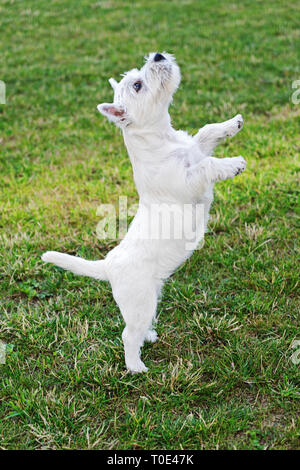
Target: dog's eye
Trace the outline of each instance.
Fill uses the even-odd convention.
[[[140,81],[138,81],[134,83],[133,88],[134,88],[136,92],[140,91],[140,90],[142,87],[142,82]]]

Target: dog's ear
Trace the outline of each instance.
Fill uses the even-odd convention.
[[[116,88],[118,84],[116,80],[113,78],[111,78],[108,80],[110,84],[114,91],[115,91]]]
[[[102,114],[107,117],[109,121],[113,122],[118,125],[122,125],[127,120],[126,118],[126,114],[125,110],[121,105],[117,105],[113,103],[102,103],[97,106],[98,111]]]

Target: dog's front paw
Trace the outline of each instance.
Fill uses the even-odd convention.
[[[233,119],[234,119],[239,130],[242,129],[243,125],[243,118],[241,114],[236,115]]]
[[[220,159],[220,163],[217,169],[216,176],[214,181],[219,181],[224,180],[235,177],[237,175],[241,173],[245,170],[246,166],[246,162],[243,157],[239,156],[240,157],[235,157]]]
[[[225,130],[226,136],[231,137],[238,133],[242,128],[243,126],[243,118],[241,114],[238,114],[233,118],[227,121],[226,124],[226,128]]]
[[[240,157],[235,157],[231,158],[232,162],[232,169],[231,171],[233,172],[232,177],[240,174],[245,170],[246,166],[246,162],[242,156],[238,156]]]

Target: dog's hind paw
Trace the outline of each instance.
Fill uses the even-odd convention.
[[[128,371],[132,373],[133,374],[137,373],[146,372],[149,370],[141,360],[134,363],[126,363],[126,364]]]
[[[158,336],[155,330],[148,330],[147,335],[146,333],[145,341],[153,343],[157,341],[158,337]]]

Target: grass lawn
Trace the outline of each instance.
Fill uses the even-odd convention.
[[[0,0],[0,79],[6,83],[7,105],[0,105],[0,222],[1,232],[0,339],[7,343],[6,364],[0,365],[0,449],[299,449],[299,366],[291,360],[294,340],[300,340],[297,256],[296,252],[300,105],[292,104],[293,80],[300,80],[300,53],[299,3],[290,0],[202,1],[141,1]],[[243,132],[217,149],[216,156],[243,155],[249,164],[243,176],[217,185],[209,230],[203,247],[168,280],[159,309],[159,342],[143,348],[143,358],[150,372],[133,376],[125,371],[121,335],[123,323],[108,284],[76,276],[41,262],[40,255],[46,250],[58,250],[94,259],[103,257],[114,244],[96,238],[97,208],[101,203],[117,203],[120,195],[126,195],[130,205],[138,199],[121,134],[96,111],[96,104],[113,99],[107,79],[142,64],[145,53],[166,50],[175,54],[182,71],[182,83],[170,111],[174,126],[194,133],[207,122],[224,121],[240,111],[245,119]]]

